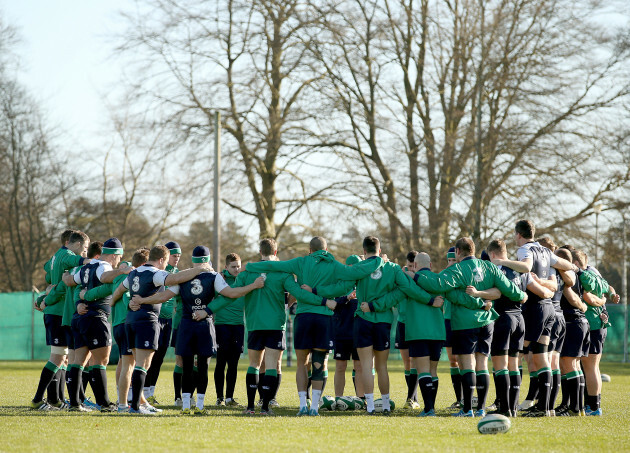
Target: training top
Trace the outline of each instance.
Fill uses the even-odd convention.
[[[220,292],[229,286],[221,275],[213,271],[204,271],[192,280],[167,288],[172,292],[180,295],[182,302],[182,319],[186,319],[191,320],[194,312],[202,310],[206,311],[208,315],[212,315],[211,303]],[[208,316],[207,320],[210,321],[210,316]]]
[[[499,270],[504,274],[506,278],[510,281],[522,291],[525,292],[528,284],[532,282],[532,279],[530,273],[525,273],[521,274],[508,267],[498,266]],[[517,314],[522,312],[522,304],[518,301],[514,301],[510,299],[502,294],[501,297],[493,302],[493,309],[500,315],[505,313],[512,314]]]
[[[552,266],[557,263],[558,257],[547,248],[542,246],[537,242],[532,241],[525,244],[517,249],[517,259],[520,261],[530,258],[532,261],[532,265],[531,272],[536,274],[541,280],[547,280],[552,275],[551,270]],[[528,299],[526,304],[545,303],[552,303],[551,299],[543,299],[539,296],[528,290],[527,291]]]
[[[446,268],[439,274],[425,275],[426,279],[422,281],[423,273],[417,272],[414,278],[420,286],[435,293],[445,293],[452,304],[451,309],[451,330],[463,330],[483,327],[498,318],[498,314],[492,308],[488,311],[484,310],[484,300],[470,296],[465,292],[466,286],[473,286],[478,290],[485,290],[495,287],[512,301],[521,301],[524,297],[524,293],[513,283],[506,278],[496,265],[488,261],[480,260],[470,255],[458,263]]]
[[[104,284],[89,290],[84,295],[84,301],[90,301],[95,300],[106,296],[107,294],[112,295],[122,282],[127,278],[127,274],[121,274],[116,277],[112,283]],[[111,322],[113,327],[125,323],[129,302],[130,300],[128,291],[126,291],[121,298],[111,309]]]
[[[591,269],[578,272],[578,278],[584,292],[588,292],[600,298],[604,297],[605,294],[610,292],[610,287],[607,281]],[[585,316],[589,323],[589,330],[596,330],[604,327],[608,327],[610,323],[604,325],[600,316],[605,309],[605,306],[595,307],[587,304],[587,310]]]
[[[144,298],[149,297],[158,292],[164,291],[165,280],[171,274],[167,271],[158,269],[154,266],[149,264],[144,264],[136,269],[132,270],[122,282],[123,286],[129,290],[131,300],[135,294]],[[126,321],[128,323],[147,320],[150,321],[157,320],[161,308],[161,304],[141,304],[139,310],[135,311],[128,311]]]
[[[74,281],[79,286],[88,290],[95,289],[104,285],[100,280],[104,272],[112,271],[113,269],[110,263],[103,261],[96,260],[88,264],[83,266],[79,272],[74,274]],[[111,311],[110,302],[112,298],[111,290],[111,286],[107,286],[102,290],[106,292],[98,297],[91,301],[83,301],[79,299],[75,301],[75,306],[80,303],[85,303],[88,307],[88,311],[85,316],[101,316],[108,317]]]
[[[214,312],[214,325],[244,325],[244,302],[243,298],[236,299],[231,299],[219,294],[214,297],[218,300],[223,299],[227,299],[228,304],[225,307]],[[233,276],[225,269],[220,273],[229,286],[233,286],[237,278]]]
[[[424,340],[446,340],[446,335],[443,310],[442,307],[436,307],[432,306],[433,301],[440,293],[427,293],[430,298],[427,302],[425,297],[422,302],[405,296],[403,302],[406,308],[405,341]],[[430,278],[439,278],[439,276],[426,267],[417,272],[424,276],[426,275]],[[384,308],[383,299],[372,302],[377,311]],[[412,279],[408,280],[413,284]],[[419,286],[417,287],[424,292]]]
[[[166,319],[172,319],[174,314],[175,308],[177,301],[177,297],[173,297],[167,301],[162,304],[160,311],[159,318]],[[169,264],[168,263],[165,270],[170,273],[178,273],[179,269]],[[165,288],[168,289],[168,287]]]
[[[349,299],[348,296],[344,296],[334,299],[337,303],[333,316],[333,336],[335,341],[353,340],[353,334],[354,314],[357,308],[358,303],[356,298]]]
[[[263,261],[256,263],[247,263],[246,270],[259,273],[268,272],[283,272],[297,275],[299,285],[305,284],[313,288],[313,294],[333,299],[348,294],[354,286],[355,281],[364,277],[375,271],[382,262],[381,258],[374,260],[365,260],[350,266],[345,265],[335,260],[334,256],[329,251],[319,250],[306,256],[284,261]],[[296,314],[305,313],[314,313],[332,316],[333,312],[328,307],[309,304],[298,298]],[[320,293],[319,288],[326,285],[330,291],[329,294]]]
[[[326,299],[301,289],[292,274],[281,272],[270,272],[266,274],[265,287],[253,290],[243,297],[245,316],[245,322],[248,331],[263,330],[285,330],[286,324],[285,299],[286,290],[304,304],[319,306],[325,305]],[[240,272],[233,287],[242,287],[253,283],[262,273],[249,271],[249,265],[255,263],[249,263],[245,271]],[[213,311],[221,309],[212,306]]]

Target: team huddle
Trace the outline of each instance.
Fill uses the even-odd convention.
[[[477,417],[492,413],[524,417],[602,415],[599,365],[608,325],[606,297],[616,304],[620,298],[596,269],[589,265],[585,253],[567,245],[557,248],[548,237],[536,240],[534,223],[521,219],[514,228],[518,260],[509,260],[505,241],[493,239],[477,259],[474,241],[464,236],[446,254],[448,266],[438,273],[427,253],[411,251],[403,268],[382,255],[378,237],[364,237],[361,255],[351,255],[343,265],[332,256],[323,237],[312,238],[307,256],[284,261],[277,260],[277,245],[274,239],[264,239],[259,243],[260,260],[242,267],[239,255],[230,252],[220,273],[213,270],[208,247],[196,246],[192,253],[192,268],[180,271],[177,267],[182,251],[176,242],[135,250],[130,261],[122,261],[123,247],[117,238],[92,243],[84,232],[67,230],[61,235],[61,247],[45,265],[48,289],[36,299],[37,308],[43,311],[47,344],[51,346],[51,355],[43,370],[31,406],[37,410],[124,412],[147,415],[160,413],[154,392],[167,347],[175,347],[176,364],[173,376],[175,403],[186,414],[204,414],[209,359],[216,356],[214,379],[218,406],[241,406],[234,397],[239,359],[243,351],[246,328],[249,365],[245,378],[247,401],[243,413],[256,414],[256,394],[260,394],[260,415],[272,415],[280,382],[282,353],[286,346],[287,307],[295,310],[293,338],[297,360],[296,381],[300,416],[318,416],[328,375],[328,354],[333,351],[335,362],[334,390],[337,407],[346,407],[345,375],[350,359],[356,400],[368,413],[388,415],[392,409],[388,368],[391,328],[397,312],[396,343],[404,362],[408,408],[419,410],[418,417],[434,416],[439,381],[437,370],[443,347],[448,355],[455,399],[453,416]],[[121,354],[116,371],[117,403],[108,398],[106,369],[114,339]],[[519,405],[523,360],[531,376],[528,395]],[[496,402],[486,405],[490,382],[488,358],[492,361]],[[94,403],[85,394],[88,382],[96,398]],[[374,398],[375,374],[381,398]],[[554,408],[561,389],[563,400]],[[418,388],[424,405],[418,403]]]

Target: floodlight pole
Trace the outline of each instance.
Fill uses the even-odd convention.
[[[628,362],[628,293],[627,283],[628,279],[627,270],[627,239],[626,241],[627,234],[625,213],[622,216],[622,257],[623,261],[622,268],[622,293],[624,308],[624,332],[623,355],[623,362],[626,363]]]
[[[220,194],[221,140],[221,129],[220,112],[216,111],[214,115],[215,137],[214,182],[214,204],[213,233],[213,254],[212,259],[217,270],[220,268],[221,256],[220,242],[221,238],[220,225]]]

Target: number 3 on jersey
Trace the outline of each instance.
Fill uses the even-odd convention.
[[[140,287],[140,280],[139,276],[135,276],[133,279],[132,287],[132,291],[136,292],[139,291]]]

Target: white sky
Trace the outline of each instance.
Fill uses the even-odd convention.
[[[81,148],[97,146],[99,133],[105,123],[107,115],[104,97],[121,77],[121,69],[116,60],[111,57],[114,44],[112,36],[118,27],[117,12],[125,6],[130,6],[132,2],[119,0],[0,0],[0,10],[4,20],[18,29],[22,42],[19,47],[22,69],[20,77],[32,96],[36,98],[53,124],[61,126],[67,133],[68,142]]]

